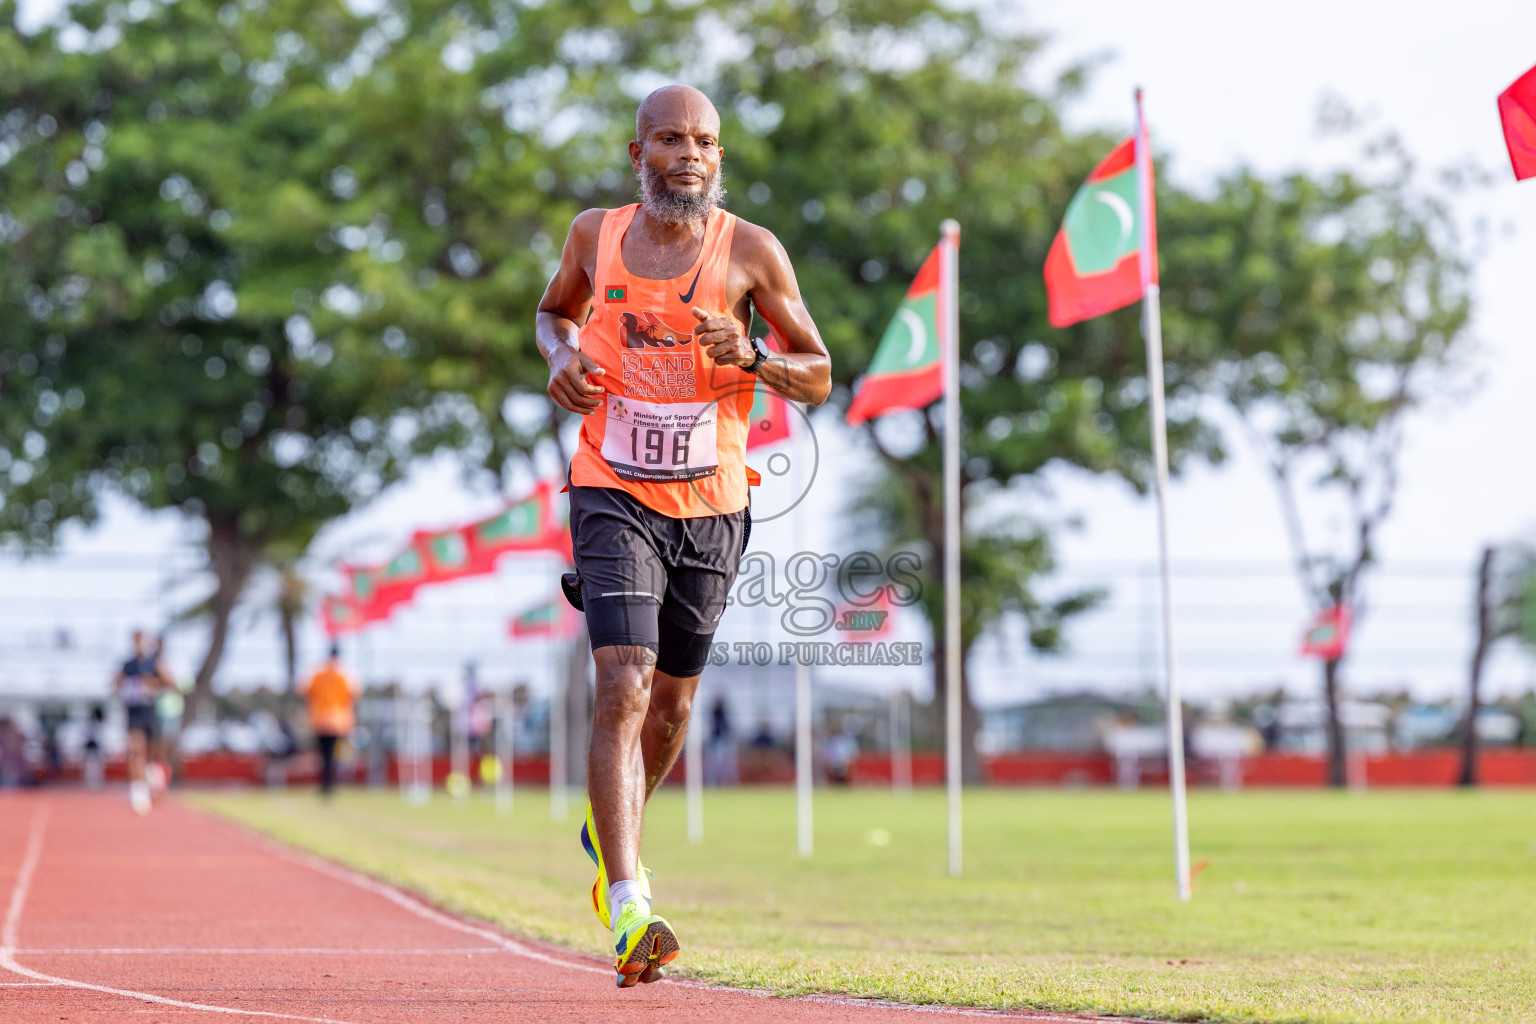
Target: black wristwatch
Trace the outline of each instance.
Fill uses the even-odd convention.
[[[756,374],[762,363],[766,361],[770,353],[763,338],[753,338],[749,340],[757,355],[752,363],[741,368],[746,372]]]

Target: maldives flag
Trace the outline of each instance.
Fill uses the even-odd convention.
[[[747,451],[769,445],[790,438],[790,411],[786,401],[775,391],[759,380],[754,387],[753,404],[748,416],[749,428],[746,444]],[[771,350],[777,352],[784,350],[777,335],[770,330],[764,344]]]
[[[575,633],[576,614],[562,597],[558,596],[545,603],[527,610],[510,619],[508,627],[509,635],[515,639],[543,636],[558,638],[569,637]]]
[[[386,619],[397,604],[409,599],[411,590],[405,583],[404,568],[398,557],[388,565],[368,567],[341,566],[346,582],[344,591],[338,595],[328,596],[322,606],[322,623],[331,634],[352,631],[369,623]],[[386,586],[386,571],[394,567]]]
[[[1352,610],[1343,606],[1334,606],[1319,614],[1304,635],[1301,650],[1303,656],[1313,656],[1328,661],[1336,661],[1343,658],[1347,648],[1352,620]]]
[[[322,626],[328,636],[335,637],[354,632],[362,628],[369,621],[360,608],[340,597],[328,594],[323,600],[321,610],[321,618]]]
[[[879,344],[868,370],[859,383],[847,413],[847,422],[852,426],[888,412],[923,408],[943,396],[941,325],[948,323],[947,304],[951,299],[944,295],[942,267],[948,242],[941,240],[924,262]]]
[[[540,482],[528,498],[510,505],[499,514],[465,528],[470,573],[492,572],[499,557],[508,551],[552,550],[568,552],[570,547],[568,530],[562,530],[556,521],[548,482]]]
[[[1049,322],[1056,327],[1063,327],[1119,309],[1144,298],[1146,284],[1158,283],[1155,220],[1151,181],[1142,182],[1137,171],[1137,143],[1135,137],[1123,141],[1095,168],[1073,198],[1047,256],[1044,273],[1049,303]],[[1141,262],[1143,232],[1147,232],[1151,271],[1144,277]]]
[[[409,602],[418,588],[429,581],[426,562],[421,551],[414,545],[400,552],[382,567],[371,572],[373,595],[371,601],[364,607],[366,611],[378,617],[386,616],[398,605]]]
[[[866,605],[837,605],[834,629],[848,633],[845,639],[852,641],[875,640],[887,637],[893,632],[892,607],[889,601],[886,587],[882,587]]]
[[[422,557],[427,582],[444,582],[477,574],[477,569],[469,555],[469,542],[466,528],[456,528],[437,532],[420,532],[414,537],[413,545]]]
[[[379,580],[382,574],[382,567],[367,567],[343,566],[342,570],[346,577],[346,591],[337,598],[339,603],[351,607],[364,623],[378,620],[387,616],[389,608],[379,601]]]
[[[1498,104],[1507,146],[1517,181],[1536,176],[1536,67],[1532,67],[1499,96]]]

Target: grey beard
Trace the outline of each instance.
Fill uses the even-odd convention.
[[[662,223],[677,224],[701,221],[707,218],[712,209],[722,204],[726,194],[722,182],[722,173],[718,170],[706,181],[704,190],[698,193],[677,192],[668,188],[663,174],[654,170],[648,165],[643,165],[639,175],[641,202],[647,215]]]

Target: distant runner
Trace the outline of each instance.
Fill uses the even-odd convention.
[[[679,757],[692,702],[750,527],[745,447],[755,374],[786,399],[820,405],[830,393],[830,358],[803,303],[789,258],[773,233],[722,211],[720,118],[706,95],[688,86],[668,86],[649,95],[640,106],[629,158],[641,184],[641,204],[585,211],[574,220],[557,270],[538,309],[537,341],[550,366],[549,394],[563,408],[586,416],[570,471],[571,524],[578,579],[568,581],[568,597],[585,612],[596,668],[596,701],[588,764],[589,805],[580,838],[599,870],[591,893],[594,912],[612,932],[620,988],[657,980],[680,949],[669,922],[651,913],[649,884],[639,856],[644,804]],[[787,351],[775,354],[746,337],[754,309],[782,340]]]
[[[332,643],[327,661],[303,685],[302,694],[307,701],[310,726],[321,762],[320,791],[322,796],[329,797],[334,790],[336,770],[336,752],[339,742],[350,734],[355,725],[354,704],[360,693],[359,687],[346,672],[341,662],[339,645]]]
[[[128,741],[127,760],[130,806],[139,815],[147,814],[151,808],[151,788],[148,771],[151,746],[159,742],[161,725],[156,703],[160,693],[174,684],[162,666],[157,653],[151,653],[147,636],[143,631],[137,630],[132,634],[133,656],[122,665],[113,680],[112,686],[123,702],[127,716]]]

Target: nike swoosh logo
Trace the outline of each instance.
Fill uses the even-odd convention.
[[[679,292],[679,297],[682,303],[687,304],[691,304],[699,277],[702,271],[702,265],[701,265],[694,278],[686,294]]]

